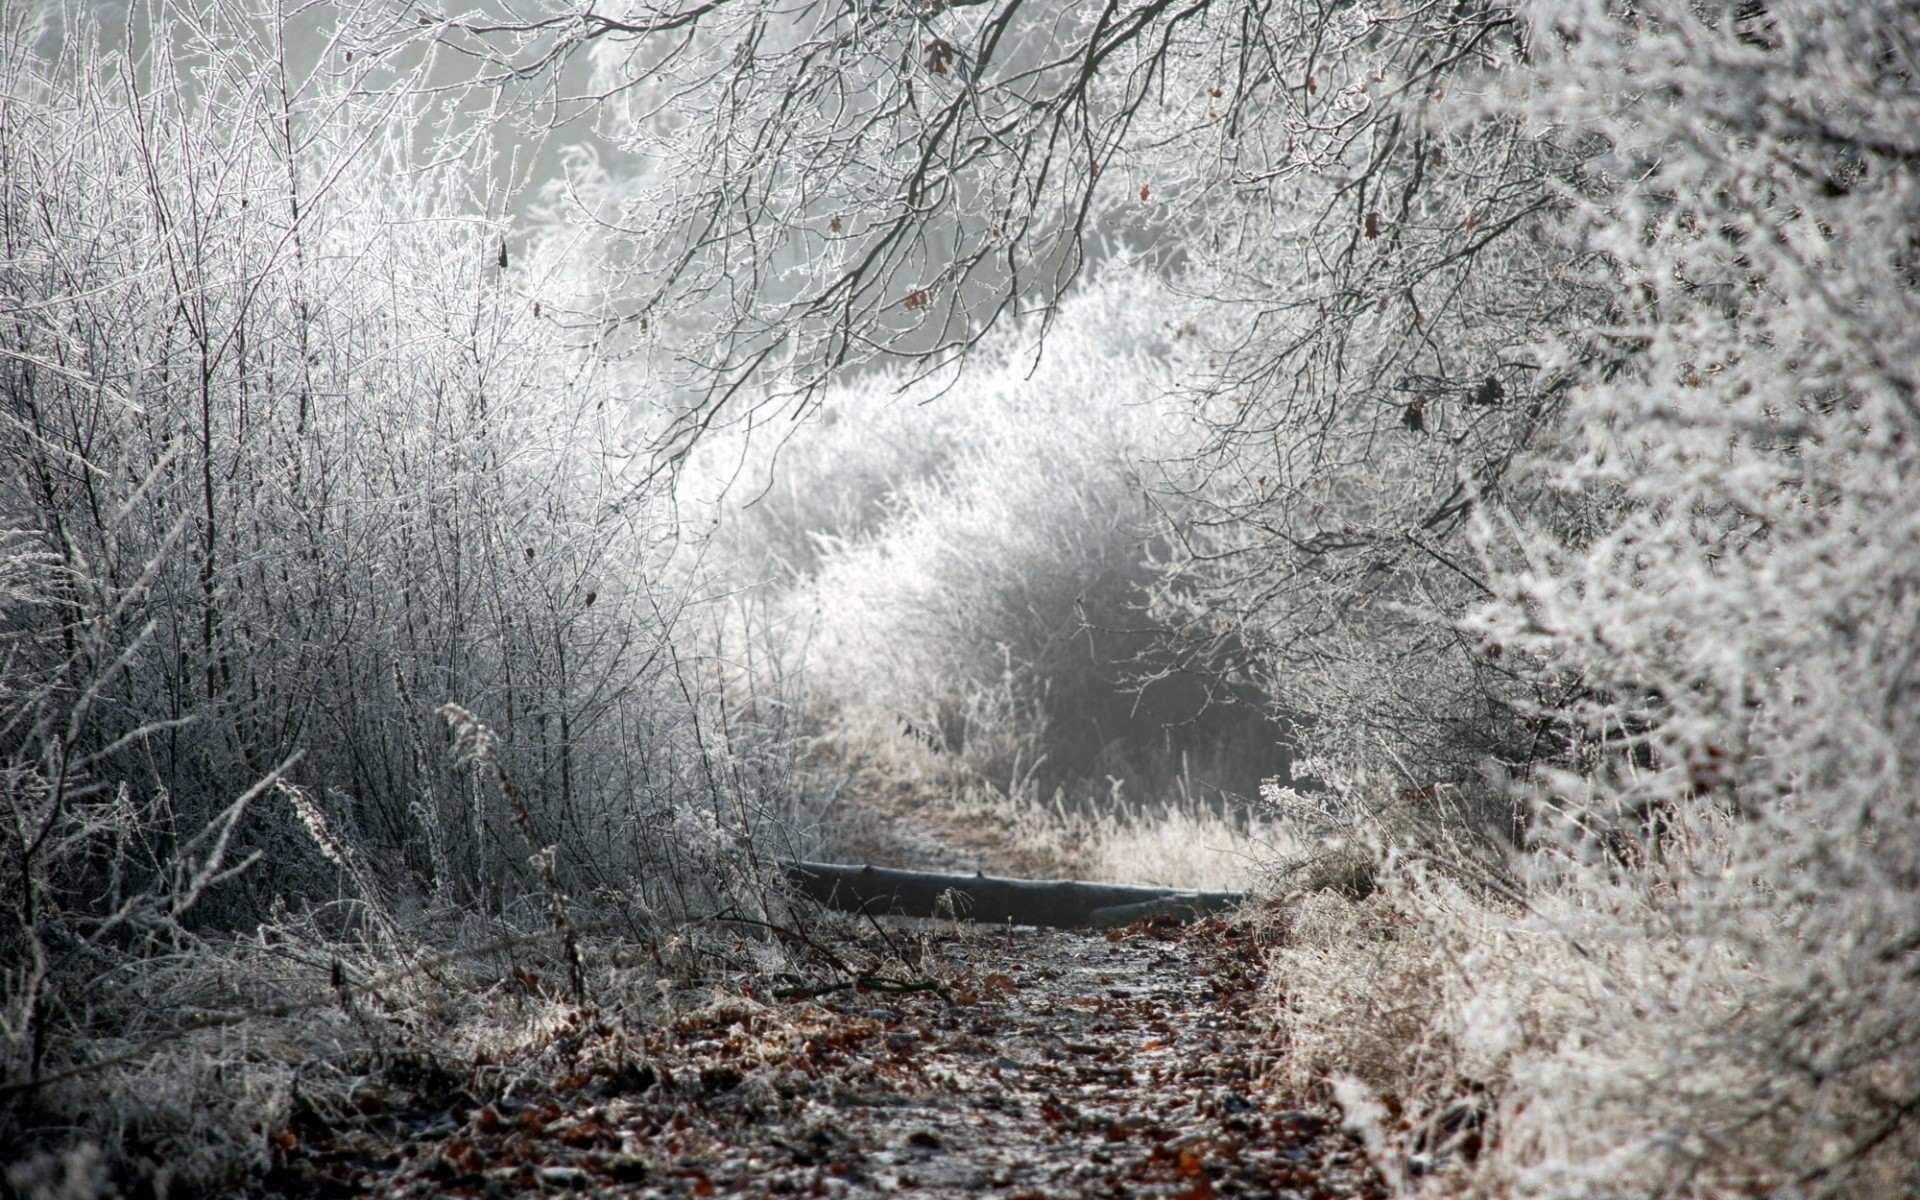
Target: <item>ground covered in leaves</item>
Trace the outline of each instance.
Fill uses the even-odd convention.
[[[645,1029],[587,1008],[541,1055],[551,1070],[506,1073],[405,1060],[375,1065],[346,1107],[297,1105],[291,1125],[277,1136],[269,1188],[289,1195],[502,1197],[571,1192],[598,1196],[831,1195],[887,1192],[1004,1197],[1132,1196],[1373,1197],[1385,1195],[1362,1150],[1329,1113],[1295,1109],[1269,1078],[1284,1048],[1261,1010],[1257,934],[1249,925],[1217,922],[1184,929],[1162,919],[1112,933],[1035,931],[898,933],[902,968],[859,987],[736,985]]]

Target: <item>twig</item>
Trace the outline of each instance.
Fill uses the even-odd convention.
[[[851,976],[859,974],[835,953],[799,931],[760,919],[723,913],[707,919],[718,922],[722,921],[761,927],[797,942],[816,952],[833,967],[842,973]]]
[[[551,903],[556,930],[560,933],[569,966],[572,998],[576,1004],[585,1004],[585,979],[578,948],[578,936],[555,871],[557,845],[541,846],[530,812],[514,783],[495,752],[495,735],[487,725],[458,704],[448,702],[437,711],[447,720],[456,738],[456,752],[471,762],[483,761],[492,766],[497,783],[512,812],[515,823],[525,841],[535,850],[531,860],[539,871]]]
[[[809,999],[844,991],[858,989],[893,994],[932,993],[939,996],[950,1005],[955,1002],[945,985],[933,980],[899,981],[877,976],[863,975],[854,979],[825,985],[776,989],[771,994],[778,999]]]

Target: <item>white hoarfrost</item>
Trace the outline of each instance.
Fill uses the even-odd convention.
[[[1757,1189],[1790,1194],[1893,1194],[1913,1188],[1920,1095],[1920,499],[1920,80],[1920,13],[1909,3],[1743,5],[1533,5],[1534,69],[1513,81],[1508,100],[1571,137],[1603,138],[1619,174],[1575,206],[1579,235],[1603,253],[1614,301],[1609,322],[1592,332],[1619,352],[1571,393],[1565,453],[1536,468],[1563,491],[1615,499],[1588,537],[1546,533],[1523,515],[1486,546],[1497,598],[1475,620],[1483,645],[1530,658],[1572,686],[1537,718],[1569,731],[1573,757],[1535,783],[1531,908],[1515,928],[1560,982],[1554,1030],[1510,1057],[1502,1154],[1519,1190],[1541,1194],[1706,1194]],[[1469,1027],[1517,1022],[1543,1004],[1536,994],[1509,998],[1514,965],[1463,963],[1456,1017]]]

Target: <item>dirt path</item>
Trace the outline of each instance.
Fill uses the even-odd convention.
[[[1376,1197],[1383,1194],[1358,1147],[1322,1114],[1281,1109],[1265,1078],[1281,1047],[1261,1012],[1251,932],[1216,922],[1191,930],[1146,922],[1120,934],[1040,932],[921,934],[915,940],[924,978],[940,980],[945,994],[854,991],[782,1000],[759,989],[712,1000],[651,1031],[624,1030],[604,1019],[558,1037],[552,1083],[521,1082],[484,1105],[446,1071],[389,1068],[370,1079],[356,1119],[303,1115],[277,1149],[276,1186],[311,1194],[516,1196],[568,1192],[598,1196],[849,1195],[892,1192],[928,1196]]]

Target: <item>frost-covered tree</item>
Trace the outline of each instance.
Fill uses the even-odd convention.
[[[1621,348],[1608,372],[1587,372],[1570,392],[1566,451],[1537,468],[1557,489],[1613,497],[1604,521],[1577,540],[1519,518],[1522,556],[1489,549],[1498,597],[1479,617],[1488,650],[1530,658],[1569,687],[1570,700],[1538,713],[1579,733],[1578,755],[1542,785],[1533,870],[1543,890],[1527,936],[1551,933],[1580,999],[1569,1040],[1529,1063],[1508,1109],[1507,1151],[1521,1176],[1554,1193],[1911,1195],[1920,1145],[1920,595],[1920,13],[1910,3],[1538,4],[1532,65],[1508,95],[1543,121],[1604,142],[1611,187],[1576,204],[1581,233],[1606,260],[1611,313],[1594,334]],[[1491,997],[1502,985],[1493,972],[1466,985]]]
[[[1024,3],[748,3],[584,6],[561,3],[420,14],[420,34],[445,55],[472,56],[480,80],[575,147],[547,215],[598,253],[594,308],[575,315],[604,344],[636,350],[677,398],[652,428],[660,463],[672,464],[713,424],[808,410],[828,382],[862,363],[895,362],[925,373],[968,355],[1008,316],[1047,318],[1083,266],[1124,249],[1195,303],[1166,333],[1198,349],[1183,387],[1202,437],[1173,486],[1184,525],[1161,561],[1169,580],[1157,617],[1182,649],[1181,672],[1217,679],[1221,695],[1258,685],[1307,745],[1397,772],[1409,788],[1474,777],[1478,756],[1529,757],[1538,740],[1514,724],[1501,671],[1469,654],[1445,624],[1483,590],[1457,543],[1475,496],[1499,492],[1514,456],[1548,421],[1559,389],[1532,352],[1541,326],[1565,327],[1601,301],[1574,268],[1582,252],[1551,234],[1563,181],[1580,186],[1581,155],[1523,117],[1479,102],[1503,73],[1525,66],[1526,25],[1503,3],[1431,3],[1376,8],[1311,0],[1072,5]]]

